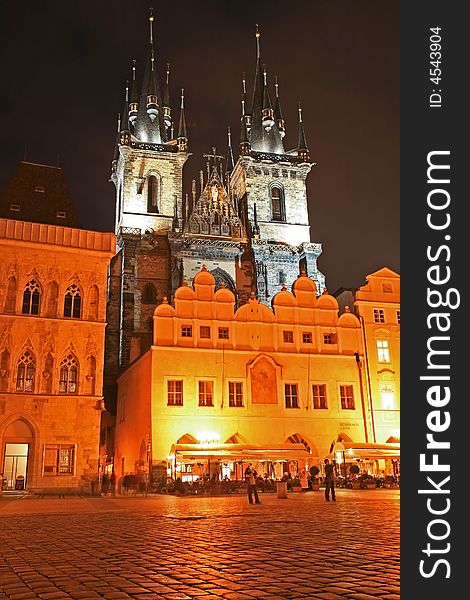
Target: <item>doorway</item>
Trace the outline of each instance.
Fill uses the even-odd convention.
[[[4,469],[2,487],[3,490],[22,490],[26,489],[27,468],[29,448],[29,444],[25,443],[5,443],[4,465]]]

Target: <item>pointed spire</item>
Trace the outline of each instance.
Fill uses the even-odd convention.
[[[137,117],[138,111],[138,92],[136,78],[136,61],[133,59],[132,76],[131,93],[130,98],[129,113],[128,112],[130,124],[134,125]]]
[[[276,120],[280,135],[282,140],[285,135],[285,122],[283,118],[280,102],[279,95],[279,88],[278,79],[276,75],[275,80],[275,89],[276,99],[274,111],[274,116]]]
[[[281,137],[274,118],[274,113],[270,99],[266,73],[262,66],[260,44],[260,31],[258,25],[256,27],[256,67],[253,91],[253,96],[251,112],[251,128],[249,134],[249,139],[252,151],[278,154],[284,154],[284,150]]]
[[[185,115],[184,108],[184,89],[181,89],[181,100],[180,115],[178,131],[178,137],[177,135],[179,149],[182,151],[186,151],[187,147],[187,135]]]
[[[130,130],[128,116],[128,98],[129,90],[128,81],[126,81],[125,96],[125,102],[122,120],[120,122],[120,129],[121,133],[120,138],[120,143],[124,145],[129,145],[130,141]]]
[[[163,115],[164,123],[167,128],[171,127],[172,123],[171,115],[170,96],[169,87],[170,65],[171,64],[167,63],[165,83],[164,87],[163,96]]]
[[[306,140],[304,128],[302,118],[302,109],[299,102],[299,109],[298,107],[299,115],[299,133],[297,153],[298,157],[304,162],[308,162],[310,158]]]
[[[241,121],[241,129],[240,136],[239,151],[241,155],[248,155],[251,150],[251,145],[248,136],[247,125],[244,116],[242,116]]]
[[[245,73],[242,74],[242,97],[241,104],[242,118],[245,122],[247,134],[251,133],[250,132],[251,126],[251,115],[246,113],[246,85]]]
[[[140,141],[161,144],[167,141],[166,129],[163,120],[163,111],[161,106],[160,83],[157,71],[157,67],[154,48],[154,37],[153,28],[154,18],[152,10],[150,8],[149,23],[149,44],[148,57],[143,79],[138,107],[138,112],[134,127],[134,135]]]
[[[226,175],[228,175],[233,171],[234,165],[234,160],[232,147],[230,126],[228,126],[227,133],[228,137],[227,154]]]
[[[274,110],[273,112],[267,81],[267,73],[265,65],[263,68],[263,99],[262,120],[262,124],[265,130],[269,133],[275,123],[274,118]]]

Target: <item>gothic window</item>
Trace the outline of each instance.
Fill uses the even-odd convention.
[[[276,185],[271,187],[270,193],[271,197],[271,203],[272,221],[285,221],[285,215],[284,194],[283,189],[279,186]]]
[[[99,296],[99,291],[97,285],[93,285],[90,288],[89,297],[89,301],[88,320],[98,320]]]
[[[148,304],[156,304],[156,291],[155,286],[151,283],[147,283],[144,287],[142,294],[142,302]]]
[[[5,349],[2,353],[0,359],[0,391],[7,391],[8,387],[9,363],[10,356],[8,350]]]
[[[59,393],[72,394],[77,393],[78,371],[78,362],[75,356],[71,352],[62,360],[60,367]]]
[[[57,312],[58,290],[58,284],[53,280],[49,285],[47,301],[47,308],[46,313],[48,317],[56,318]]]
[[[159,187],[159,182],[156,175],[151,175],[148,177],[147,202],[147,213],[159,213],[158,207]]]
[[[16,391],[23,392],[34,392],[35,367],[35,360],[33,354],[27,349],[20,357],[18,362],[17,369]]]
[[[67,289],[65,294],[64,303],[64,317],[68,317],[72,318],[79,319],[81,315],[81,296],[79,287],[75,284],[71,284]]]
[[[4,308],[4,312],[12,314],[15,312],[16,292],[16,277],[11,277],[8,281],[6,298]]]
[[[50,394],[52,391],[53,362],[53,358],[50,353],[45,356],[44,361],[44,370],[42,374],[42,392]]]
[[[39,315],[40,287],[35,279],[31,279],[25,287],[23,294],[22,314]]]

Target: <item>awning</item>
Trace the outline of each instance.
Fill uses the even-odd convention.
[[[318,458],[309,453],[303,444],[299,443],[288,443],[290,444],[270,445],[226,444],[174,444],[171,449],[171,455],[174,455],[177,462],[195,462],[210,459],[230,462],[237,461],[249,462],[250,461],[283,461]]]
[[[355,442],[348,442],[345,441],[336,443],[331,454],[334,458],[337,452],[341,452],[346,460],[346,462],[358,459],[365,460],[373,460],[389,458],[390,459],[396,459],[400,458],[400,445],[387,443],[385,444],[379,444]]]

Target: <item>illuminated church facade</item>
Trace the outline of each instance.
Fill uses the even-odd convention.
[[[327,293],[324,276],[316,267],[322,245],[311,242],[305,181],[313,165],[299,108],[297,147],[285,150],[285,126],[276,79],[274,103],[271,99],[268,76],[262,65],[259,31],[256,35],[256,64],[251,103],[247,100],[247,85],[243,80],[238,157],[235,161],[230,129],[226,157],[207,153],[207,169],[192,183],[191,194],[183,194],[182,171],[189,154],[183,91],[178,115],[173,118],[169,100],[168,71],[160,94],[151,20],[148,64],[139,90],[134,66],[131,91],[127,90],[124,116],[119,125],[112,175],[116,188],[116,230],[118,253],[112,266],[106,371],[110,376],[110,405],[116,405],[116,436],[114,467],[118,475],[157,468],[157,472],[181,473],[204,458],[228,465],[231,477],[241,456],[263,456],[266,461],[290,456],[305,467],[316,463],[333,451],[335,442],[377,444],[398,436],[396,416],[399,412],[397,331],[377,333],[373,324],[366,332],[362,313],[368,309],[352,300],[341,316],[336,299]],[[376,374],[368,371],[367,336],[375,354],[378,337],[394,338],[393,369],[379,363]],[[383,410],[379,399],[375,412],[372,390],[376,377],[390,382],[387,408]],[[371,281],[393,280],[395,302],[400,291],[396,273],[371,274]],[[398,457],[397,448],[376,448],[375,457]],[[197,447],[209,439],[220,443],[209,450]],[[373,294],[370,301],[390,300]]]

